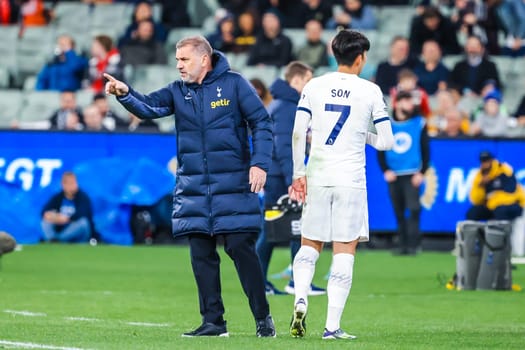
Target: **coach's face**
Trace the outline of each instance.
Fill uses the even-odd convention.
[[[206,63],[207,55],[200,53],[196,50],[190,45],[186,45],[177,49],[176,52],[177,68],[180,72],[181,78],[185,83],[192,83],[197,82],[202,75],[207,66]]]

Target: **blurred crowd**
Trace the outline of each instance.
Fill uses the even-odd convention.
[[[30,90],[60,92],[55,112],[46,117],[45,127],[62,130],[123,131],[159,131],[158,124],[151,122],[143,122],[123,111],[114,111],[103,93],[104,82],[103,71],[131,82],[141,80],[135,73],[145,66],[168,66],[174,71],[174,45],[180,33],[200,33],[208,39],[214,48],[225,52],[236,70],[273,67],[277,71],[294,59],[307,63],[319,74],[335,69],[335,61],[331,54],[330,39],[337,31],[346,28],[361,30],[368,34],[372,43],[368,66],[362,76],[376,82],[393,108],[398,92],[409,91],[421,114],[426,118],[430,137],[525,137],[525,10],[525,0],[463,0],[405,1],[329,0],[260,0],[156,1],[82,0],[92,11],[126,3],[132,10],[122,29],[94,35],[88,44],[79,48],[75,32],[57,32],[53,51],[46,62],[38,70]],[[76,1],[0,0],[0,26],[17,26],[19,38],[23,38],[32,26],[57,26],[65,21],[59,7]],[[264,74],[248,76],[266,104],[271,100]],[[12,77],[5,88],[27,90],[27,84]],[[75,95],[87,91],[91,93],[81,106],[76,103]],[[38,125],[13,121],[8,124],[12,128]],[[385,8],[391,8],[392,19],[377,15]],[[509,65],[518,82],[506,80],[509,75]],[[509,105],[506,101],[511,94],[519,96]],[[208,11],[206,18],[199,17],[205,7]],[[400,15],[409,11],[408,22]],[[155,87],[161,87],[164,82],[159,82]],[[386,25],[387,18],[393,29]]]

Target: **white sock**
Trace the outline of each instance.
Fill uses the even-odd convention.
[[[301,246],[294,259],[293,266],[293,270],[295,294],[295,303],[302,298],[307,302],[307,297],[310,287],[315,271],[315,265],[320,253],[312,247],[308,246]]]
[[[326,328],[330,331],[334,331],[340,328],[340,320],[351,288],[354,262],[354,255],[341,253],[333,255],[331,270],[327,286],[328,305],[327,312]]]

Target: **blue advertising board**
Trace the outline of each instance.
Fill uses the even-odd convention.
[[[93,198],[95,214],[95,224],[106,242],[118,244],[132,244],[129,228],[129,205],[150,205],[172,190],[175,182],[174,172],[176,167],[176,138],[173,134],[97,133],[34,131],[6,131],[0,131],[0,229],[10,232],[22,243],[37,243],[40,236],[40,210],[47,199],[60,188],[60,176],[66,169],[77,172],[80,186]],[[501,160],[512,165],[519,181],[525,185],[525,158],[522,154],[525,144],[524,140],[458,140],[432,139],[431,144],[431,168],[427,174],[421,196],[422,208],[421,226],[423,233],[454,232],[456,221],[463,220],[469,206],[468,196],[473,177],[479,164],[478,155],[481,150],[490,150]],[[395,231],[396,224],[388,193],[388,189],[378,165],[376,150],[367,147],[367,178],[370,224],[371,231]]]

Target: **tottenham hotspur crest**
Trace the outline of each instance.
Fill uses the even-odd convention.
[[[221,95],[222,88],[218,87],[216,88],[217,92],[217,97],[219,97],[220,99]]]

